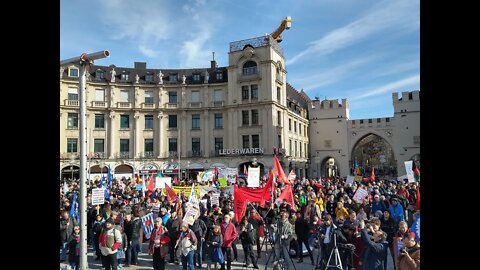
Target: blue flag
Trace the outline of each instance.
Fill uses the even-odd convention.
[[[103,188],[105,189],[104,194],[105,199],[108,201],[110,201],[110,196],[107,188],[106,185],[105,177],[103,176],[102,175],[100,186],[98,187]]]
[[[417,242],[420,243],[420,216],[418,216],[413,222],[410,228],[410,231],[414,232]]]
[[[109,163],[108,168],[107,175],[109,188],[111,189],[112,187],[112,177],[110,165]]]
[[[73,215],[78,222],[78,213],[76,204],[77,196],[77,192],[74,192],[74,194],[71,205],[69,216],[71,218]]]

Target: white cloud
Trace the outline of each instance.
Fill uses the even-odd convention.
[[[186,68],[201,67],[206,65],[206,63],[209,63],[210,55],[210,51],[204,48],[205,44],[211,37],[210,30],[204,30],[196,33],[196,37],[192,40],[184,41],[181,48],[180,52],[181,58],[181,66]]]
[[[385,93],[394,92],[400,92],[402,91],[398,88],[410,88],[416,86],[418,86],[420,82],[420,76],[421,75],[417,74],[388,84],[368,91],[364,93],[349,99],[350,102],[356,101],[367,98],[372,98],[370,97],[381,95]]]
[[[340,49],[350,46],[367,38],[372,35],[379,33],[385,30],[392,31],[408,31],[417,30],[419,26],[419,4],[418,0],[403,0],[401,1],[383,1],[372,8],[369,13],[349,24],[331,31],[320,39],[309,43],[309,45],[306,49],[286,61],[287,65],[296,63],[300,59],[313,55],[322,55],[329,54]]]
[[[159,52],[155,50],[148,48],[147,47],[143,45],[139,45],[139,51],[144,55],[148,57],[149,57],[153,58],[158,56],[159,54]]]

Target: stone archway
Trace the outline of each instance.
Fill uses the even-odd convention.
[[[319,170],[320,168],[320,174],[321,176],[331,178],[335,176],[338,177],[340,174],[337,160],[333,157],[329,157],[331,156],[327,157],[322,161]]]
[[[70,165],[65,167],[61,170],[61,179],[71,179],[69,180],[75,179],[79,179],[80,176],[79,175],[80,170],[79,166],[74,165]]]
[[[125,177],[126,179],[131,178],[133,178],[133,173],[134,171],[132,166],[125,164],[124,164],[117,166],[114,170],[114,177],[118,179],[122,179],[122,177]]]
[[[396,176],[397,172],[396,163],[393,149],[389,142],[380,136],[373,133],[369,133],[359,140],[356,143],[352,150],[351,159],[351,172],[353,176],[355,160],[362,175],[367,176],[371,175],[372,167],[375,167],[375,176]]]

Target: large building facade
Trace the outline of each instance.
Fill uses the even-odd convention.
[[[334,175],[342,176],[353,175],[353,169],[355,160],[360,168],[362,175],[371,176],[372,166],[377,175],[401,176],[406,174],[404,162],[413,159],[418,167],[420,159],[420,91],[412,91],[410,92],[402,92],[400,98],[397,92],[392,94],[394,113],[393,117],[349,120],[349,103],[346,99],[342,99],[340,104],[338,100],[313,100],[309,108],[310,144],[310,173],[311,177],[329,176]]]
[[[299,92],[287,83],[284,57],[281,46],[269,35],[230,43],[228,67],[218,67],[215,60],[211,60],[210,67],[191,69],[148,69],[146,63],[136,62],[133,68],[92,65],[87,73],[86,96],[86,117],[89,178],[94,179],[105,173],[109,166],[117,177],[131,177],[136,173],[143,175],[160,172],[181,177],[193,177],[196,172],[217,167],[236,167],[241,173],[249,166],[260,166],[262,175],[268,171],[276,152],[285,171],[293,170],[300,177],[308,177],[309,143],[308,105],[311,101],[303,91]],[[60,69],[60,178],[78,178],[79,155],[79,66],[72,65]]]

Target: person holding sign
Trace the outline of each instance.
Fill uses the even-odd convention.
[[[363,258],[363,269],[376,270],[382,270],[386,269],[387,260],[388,252],[388,243],[386,240],[387,234],[380,230],[375,231],[370,225],[369,231],[374,231],[373,236],[373,241],[370,237],[365,226],[365,221],[360,221],[361,237],[365,244],[365,248]]]

